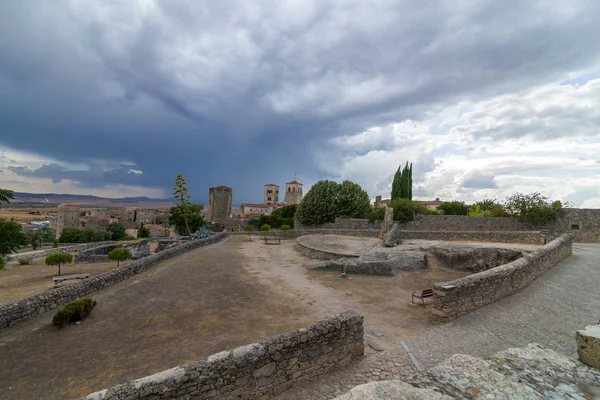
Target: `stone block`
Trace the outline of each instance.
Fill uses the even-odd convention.
[[[585,327],[585,329],[577,331],[576,336],[579,357],[582,362],[592,367],[600,370],[600,323],[595,325],[589,325]]]

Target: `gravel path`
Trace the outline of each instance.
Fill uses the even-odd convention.
[[[487,357],[498,351],[515,346],[523,346],[529,343],[536,342],[576,359],[575,331],[589,324],[597,323],[600,318],[600,244],[575,244],[573,255],[522,291],[430,331],[407,340],[408,345],[418,360],[426,367],[431,367],[453,355],[459,353],[480,357]]]

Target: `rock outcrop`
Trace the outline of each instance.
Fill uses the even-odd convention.
[[[430,389],[422,388],[418,388],[399,380],[382,381],[372,382],[354,387],[347,393],[336,398],[336,400],[401,400],[451,400],[452,398]]]
[[[337,399],[420,399],[424,398],[441,399],[549,399],[600,399],[600,371],[537,344],[531,344],[526,347],[507,349],[486,360],[466,355],[455,355],[425,373],[416,387],[400,381],[390,381],[374,382],[356,387]]]
[[[524,256],[526,252],[514,249],[486,247],[464,246],[458,246],[454,244],[437,244],[429,249],[427,253],[427,263],[434,263],[439,267],[463,270],[474,272],[478,272],[490,269],[516,260]]]

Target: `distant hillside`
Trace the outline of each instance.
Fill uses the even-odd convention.
[[[133,206],[155,208],[162,208],[167,207],[174,202],[172,199],[160,199],[144,197],[106,198],[88,195],[64,194],[56,194],[52,193],[36,194],[31,193],[15,192],[15,199],[11,202],[15,205],[18,203],[49,203],[53,204],[68,203],[73,203],[88,206]]]

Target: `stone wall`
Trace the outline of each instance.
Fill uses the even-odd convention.
[[[294,222],[294,230],[305,230],[324,229],[329,230],[333,229],[342,230],[370,230],[372,227],[374,230],[378,230],[383,226],[383,221],[370,221],[367,219],[355,219],[335,218],[335,222],[321,224],[319,225],[305,225],[296,219]]]
[[[468,313],[486,305],[494,302],[521,290],[558,263],[572,254],[573,237],[569,235],[563,235],[544,246],[512,262],[497,267],[448,282],[434,284],[434,298],[433,311],[435,315],[445,319],[452,319]]]
[[[274,229],[266,233],[267,237],[295,238],[306,235],[316,234],[329,235],[339,235],[359,237],[379,238],[379,231],[375,230],[360,230],[338,229],[309,229],[281,231],[281,230]],[[265,232],[254,231],[249,234],[252,236],[264,236]],[[248,235],[248,232],[236,232],[232,233],[230,232],[231,235]]]
[[[113,241],[107,241],[103,242],[98,242],[81,244],[77,244],[55,248],[24,253],[16,254],[9,255],[5,257],[5,261],[10,261],[16,259],[17,257],[28,256],[35,258],[41,258],[46,257],[51,254],[59,252],[75,252],[103,245],[112,244],[116,243]]]
[[[566,233],[572,234],[576,242],[591,243],[600,243],[600,209],[578,209],[568,208],[562,210],[555,225],[555,234],[558,235]]]
[[[414,221],[406,223],[399,224],[401,230],[420,231],[479,231],[533,231],[538,230],[528,224],[525,224],[514,218],[472,217],[467,216],[441,215],[417,215]],[[318,225],[304,226],[299,220],[294,222],[294,230],[313,229],[350,229],[367,230],[371,228],[377,230],[382,227],[384,221],[370,221],[367,219],[348,219],[336,218],[335,222]]]
[[[0,329],[8,327],[56,308],[61,305],[68,303],[115,284],[152,267],[164,260],[177,256],[187,251],[214,243],[226,237],[227,233],[219,233],[208,238],[197,240],[145,257],[126,266],[108,271],[71,284],[51,289],[45,293],[27,298],[16,303],[0,306]]]
[[[129,249],[132,255],[131,259],[134,260],[148,256],[150,252],[149,242],[148,239],[133,241],[120,244],[114,242],[82,250],[75,256],[74,263],[89,262],[98,262],[109,261],[108,253],[115,248],[125,248]]]
[[[400,224],[401,230],[411,230],[416,231],[420,230],[431,231],[480,231],[533,231],[538,230],[530,225],[522,222],[515,218],[476,217],[449,215],[419,215],[416,216],[415,220],[404,224]]]
[[[280,394],[297,384],[316,379],[348,364],[362,356],[364,351],[363,338],[363,316],[354,312],[347,312],[334,316],[305,328],[289,332],[254,343],[212,355],[207,358],[91,394],[82,399],[97,400],[119,399],[119,400],[192,398],[213,399],[248,399],[271,398]]]
[[[357,254],[350,254],[342,252],[329,251],[324,249],[314,247],[307,243],[302,240],[302,237],[299,237],[296,242],[295,249],[300,253],[310,258],[328,260],[342,258],[357,258],[360,256]]]
[[[407,239],[441,240],[446,241],[469,241],[492,242],[517,243],[535,244],[539,245],[544,243],[544,235],[539,231],[434,231],[420,230],[416,231],[412,230],[400,230],[400,239]]]

